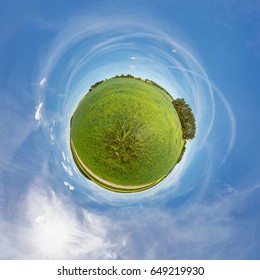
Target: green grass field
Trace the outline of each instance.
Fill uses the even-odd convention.
[[[140,191],[151,187],[166,177],[175,165],[179,158],[184,142],[182,136],[182,129],[178,115],[172,104],[172,98],[163,90],[147,82],[132,78],[112,78],[103,82],[90,91],[80,102],[71,121],[71,147],[74,159],[81,172],[101,186],[114,191],[123,192],[131,192]]]

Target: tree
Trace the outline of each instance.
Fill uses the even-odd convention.
[[[103,80],[102,80],[100,81],[99,81],[94,84],[90,87],[89,91],[93,90],[93,89],[103,82]]]
[[[176,164],[180,162],[183,156],[186,149],[186,141],[185,139],[184,144],[182,150],[178,159],[176,163]]]
[[[180,119],[181,124],[183,133],[183,139],[188,140],[188,139],[192,139],[195,137],[196,129],[195,119],[193,114],[192,111],[191,107],[187,104],[183,98],[179,98],[172,101],[173,105],[175,108],[177,112]]]

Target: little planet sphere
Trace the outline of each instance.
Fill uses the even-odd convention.
[[[181,159],[185,150],[186,140],[191,139],[195,136],[195,121],[190,106],[182,99],[173,99],[167,91],[152,81],[134,77],[130,75],[120,75],[94,84],[86,95],[80,101],[71,119],[70,128],[70,144],[74,160],[81,173],[86,177],[102,187],[112,191],[126,193],[142,191],[152,187],[164,179]]]

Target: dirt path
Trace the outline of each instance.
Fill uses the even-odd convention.
[[[153,184],[153,183],[146,184],[134,186],[128,186],[116,184],[108,181],[98,176],[87,167],[82,161],[76,151],[75,147],[73,143],[73,141],[71,141],[71,145],[73,150],[74,155],[77,160],[87,172],[88,173],[95,179],[100,182],[105,184],[106,185],[110,187],[114,187],[118,189],[132,190],[136,189],[137,190],[141,188],[147,187]]]

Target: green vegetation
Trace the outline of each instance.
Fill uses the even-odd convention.
[[[190,107],[185,101],[183,98],[179,98],[172,101],[172,102],[179,116],[181,123],[183,134],[183,139],[188,140],[188,139],[192,139],[195,137],[196,129],[195,121],[194,116]]]
[[[124,192],[134,192],[144,190],[153,186],[165,178],[180,160],[185,150],[186,138],[183,137],[182,124],[175,108],[173,98],[161,87],[152,81],[134,77],[130,75],[123,75],[93,84],[88,93],[80,102],[71,120],[71,149],[77,166],[84,175],[103,187],[113,191]]]

